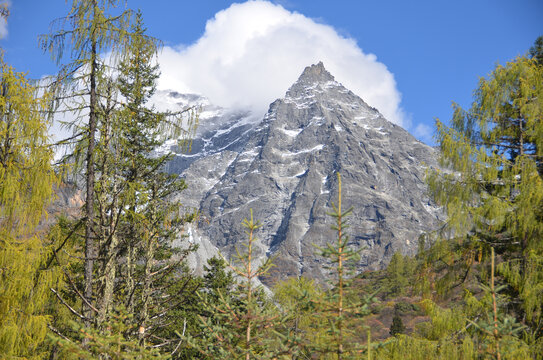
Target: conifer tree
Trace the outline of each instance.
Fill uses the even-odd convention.
[[[475,298],[470,299],[472,304],[477,304],[480,310],[475,321],[467,320],[480,331],[480,338],[481,347],[484,351],[498,360],[511,357],[518,358],[529,358],[528,346],[519,337],[524,327],[518,323],[514,317],[504,312],[506,302],[502,296],[501,292],[505,287],[504,285],[496,286],[495,267],[495,253],[493,248],[491,248],[491,264],[489,285],[481,284],[483,290],[485,295],[479,301]]]
[[[506,282],[508,295],[519,300],[513,303],[511,314],[528,326],[525,336],[530,339],[533,347],[542,347],[543,310],[541,301],[543,277],[543,175],[543,67],[534,59],[519,57],[503,66],[498,65],[488,77],[480,80],[471,109],[467,112],[456,105],[451,128],[437,120],[437,137],[442,153],[441,162],[445,170],[430,173],[428,178],[431,190],[435,198],[447,211],[448,217],[447,228],[454,239],[438,242],[432,247],[430,255],[446,264],[444,275],[457,283],[464,282],[477,263],[488,263],[492,249],[496,249],[498,263],[496,267],[497,273]],[[478,266],[482,271],[486,266]]]
[[[204,267],[205,274],[203,287],[205,290],[209,299],[216,301],[218,300],[221,294],[226,294],[234,289],[235,281],[232,272],[227,270],[227,264],[224,259],[214,256],[207,261],[208,264]]]
[[[392,323],[390,329],[390,335],[394,336],[405,333],[405,327],[402,320],[401,316],[397,313],[395,313],[394,318],[393,316]]]
[[[74,149],[76,157],[83,156],[85,169],[84,179],[85,193],[84,215],[85,219],[84,291],[77,291],[83,303],[83,313],[89,326],[94,317],[96,308],[94,272],[96,259],[98,255],[98,232],[96,228],[95,212],[96,154],[95,148],[98,133],[103,130],[98,118],[99,104],[103,89],[98,82],[101,75],[105,72],[107,67],[101,54],[111,51],[115,54],[120,54],[119,50],[127,40],[127,34],[130,12],[126,11],[116,16],[108,15],[109,8],[116,6],[118,0],[73,0],[68,16],[53,23],[50,35],[42,35],[40,41],[43,49],[49,52],[54,60],[59,64],[68,52],[69,62],[63,65],[58,77],[53,82],[56,104],[64,112],[78,115],[78,119],[69,124],[73,128],[74,136],[68,141],[76,145]]]
[[[349,278],[353,276],[352,267],[355,261],[359,258],[359,254],[348,246],[349,238],[346,232],[348,227],[346,217],[352,213],[352,207],[345,211],[342,207],[342,196],[341,175],[337,172],[338,186],[338,204],[331,203],[334,211],[327,213],[335,219],[335,224],[330,227],[338,233],[336,242],[329,242],[326,247],[320,249],[321,255],[332,262],[335,277],[333,287],[326,295],[323,300],[318,301],[316,306],[329,322],[328,338],[321,344],[316,344],[316,351],[322,354],[335,354],[335,358],[340,359],[358,358],[362,350],[352,338],[353,334],[349,329],[354,328],[347,323],[355,318],[361,318],[369,313],[369,306],[374,300],[372,295],[367,296],[363,299],[352,299],[348,301],[347,295]]]
[[[233,263],[228,263],[229,269],[240,278],[239,288],[237,292],[224,293],[220,290],[210,297],[205,296],[206,315],[200,317],[200,332],[187,336],[188,343],[196,349],[205,358],[252,359],[290,359],[297,355],[299,350],[296,334],[284,329],[290,329],[287,325],[292,314],[281,314],[273,303],[269,301],[262,289],[257,286],[258,277],[265,275],[273,264],[269,258],[257,267],[254,257],[254,244],[256,240],[256,231],[261,225],[253,219],[252,208],[250,217],[242,222],[248,236],[245,253],[237,249],[237,255]]]
[[[46,269],[45,264],[50,254],[52,246],[37,225],[46,216],[45,208],[53,196],[53,186],[58,180],[52,166],[52,153],[47,132],[48,122],[44,116],[46,108],[47,94],[37,98],[37,89],[29,83],[23,74],[17,72],[3,60],[0,54],[0,358],[5,359],[23,358],[32,359],[42,358],[44,352],[43,343],[50,320],[44,310],[49,298],[49,288],[56,285],[61,279],[58,269]]]
[[[194,281],[183,264],[184,257],[194,248],[188,245],[181,251],[173,250],[173,241],[179,238],[184,223],[191,220],[193,215],[179,215],[180,203],[172,199],[187,186],[178,174],[166,174],[165,167],[172,154],[156,155],[152,153],[169,137],[187,136],[186,130],[191,128],[193,117],[190,109],[175,113],[167,112],[158,112],[148,105],[148,100],[155,93],[156,80],[159,75],[158,66],[153,63],[157,50],[157,42],[145,34],[142,17],[138,11],[130,33],[130,38],[124,57],[120,62],[117,86],[123,101],[117,114],[115,134],[119,156],[114,164],[120,178],[119,200],[121,213],[118,248],[116,261],[121,258],[126,265],[121,267],[119,282],[123,284],[124,299],[127,309],[134,312],[134,318],[138,324],[140,342],[145,343],[151,335],[155,336],[160,332],[162,339],[166,338],[173,344],[173,332],[168,335],[162,330],[168,322],[178,323],[172,317],[172,312],[179,310],[179,306],[192,296],[199,283]],[[116,279],[113,272],[110,279]]]
[[[138,338],[126,338],[124,334],[130,331],[130,320],[124,312],[121,311],[110,316],[102,330],[84,327],[82,324],[74,323],[72,325],[76,331],[77,337],[74,341],[67,338],[60,339],[58,342],[58,351],[51,358],[70,360],[94,360],[99,356],[100,359],[116,360],[146,360],[150,359],[163,360],[172,358],[166,354],[161,353],[158,348],[150,348],[141,344]],[[86,341],[86,345],[81,347],[82,341]]]
[[[543,66],[543,36],[539,36],[534,43],[534,45],[530,48],[529,53],[530,57],[536,61],[539,65]]]
[[[298,278],[291,278],[279,282],[273,287],[274,301],[278,303],[281,311],[291,315],[288,325],[288,330],[297,337],[298,345],[299,358],[310,358],[313,354],[314,344],[318,344],[324,342],[326,338],[326,329],[328,324],[316,309],[319,301],[324,295],[323,290],[313,280],[302,277]]]
[[[79,153],[85,155],[84,183],[87,191],[85,217],[84,291],[79,290],[77,282],[70,281],[71,287],[68,299],[59,298],[64,305],[75,308],[78,302],[86,310],[76,316],[84,321],[89,333],[106,329],[118,311],[126,312],[125,321],[130,321],[123,333],[129,343],[136,338],[141,346],[152,345],[172,351],[176,344],[173,331],[165,332],[164,328],[179,324],[173,317],[184,301],[183,295],[194,293],[198,285],[183,265],[184,256],[193,249],[190,245],[180,252],[173,249],[173,241],[180,238],[182,226],[191,217],[179,215],[180,204],[172,199],[186,186],[178,175],[167,174],[164,169],[172,154],[156,156],[153,152],[170,137],[188,136],[192,124],[183,123],[194,119],[190,109],[175,113],[156,112],[147,102],[155,90],[155,84],[159,74],[155,56],[160,45],[158,41],[146,35],[141,14],[134,15],[127,11],[116,17],[109,17],[104,14],[113,1],[75,1],[69,18],[73,20],[75,47],[84,58],[73,60],[82,66],[76,69],[73,62],[67,69],[73,71],[69,77],[62,71],[62,80],[69,79],[76,92],[65,95],[71,101],[63,104],[68,111],[78,111],[78,106],[89,107],[89,113],[81,112],[81,126],[78,122],[70,124],[76,129],[74,151],[76,160]],[[65,37],[62,33],[44,38],[45,43],[56,48]],[[100,51],[111,50],[108,61],[100,58]],[[84,340],[85,351],[90,351],[91,338]],[[128,20],[134,22],[129,28]]]
[[[409,278],[411,270],[409,267],[409,262],[400,252],[396,252],[392,257],[387,267],[386,272],[387,278],[389,285],[389,289],[390,295],[395,296],[401,295],[406,289],[408,285]]]

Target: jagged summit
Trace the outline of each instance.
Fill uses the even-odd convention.
[[[297,83],[315,83],[320,82],[335,81],[334,76],[330,75],[332,74],[326,70],[322,61],[319,62],[319,63],[308,66],[304,70],[296,82]]]
[[[316,94],[321,93],[333,88],[339,88],[346,90],[340,83],[336,82],[334,77],[325,68],[322,62],[306,67],[298,79],[288,90],[286,94],[286,98],[291,98],[310,97]]]
[[[312,125],[328,124],[337,128],[343,128],[345,119],[350,123],[355,123],[361,126],[383,130],[395,126],[383,118],[377,109],[371,107],[358,96],[338,82],[334,78],[325,68],[321,61],[317,64],[306,67],[297,81],[289,88],[284,97],[275,101],[270,107],[265,120],[273,121],[277,116],[277,112],[291,112],[293,107],[303,112],[295,115],[282,114],[290,120],[286,127],[304,127]],[[341,116],[337,116],[340,112]]]

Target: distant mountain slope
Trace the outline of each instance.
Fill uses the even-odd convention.
[[[255,124],[255,117],[249,110],[231,110],[212,105],[207,98],[196,94],[182,94],[172,91],[158,91],[152,99],[154,106],[161,110],[177,111],[192,108],[198,113],[199,121],[195,136],[191,144],[191,149],[188,153],[178,148],[176,139],[167,141],[161,148],[157,149],[157,153],[168,153],[173,151],[176,155],[169,164],[167,170],[172,173],[181,173],[195,160],[227,150],[232,151],[241,151],[247,140],[248,134]]]

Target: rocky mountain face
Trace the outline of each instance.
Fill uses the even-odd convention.
[[[256,122],[252,113],[247,110],[229,110],[211,104],[207,98],[196,94],[182,94],[171,91],[159,91],[152,99],[153,104],[160,110],[171,110],[178,111],[191,108],[195,110],[198,115],[198,124],[195,135],[191,143],[189,152],[179,147],[176,140],[167,141],[161,148],[157,149],[157,153],[169,153],[173,152],[175,156],[169,164],[167,170],[171,173],[181,173],[192,163],[201,158],[227,151],[238,152],[242,150]]]
[[[330,229],[333,219],[325,214],[337,200],[337,171],[342,175],[343,209],[353,206],[353,213],[348,220],[349,245],[362,251],[357,267],[359,271],[384,267],[394,252],[415,253],[418,238],[422,232],[435,228],[443,215],[427,196],[424,176],[426,168],[437,166],[434,149],[418,141],[405,130],[387,121],[379,112],[343,86],[320,64],[308,66],[282,99],[273,102],[263,120],[255,126],[243,121],[243,116],[236,116],[195,141],[197,153],[178,157],[170,170],[181,171],[190,188],[180,195],[187,207],[200,209],[200,222],[187,229],[189,240],[200,244],[200,251],[192,257],[197,267],[207,258],[219,252],[230,257],[246,238],[241,222],[253,209],[254,217],[261,222],[256,252],[259,259],[274,256],[276,265],[270,278],[262,279],[266,283],[292,276],[305,276],[322,280],[329,277],[316,247],[336,240],[334,231]]]

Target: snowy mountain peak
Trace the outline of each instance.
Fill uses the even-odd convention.
[[[332,126],[341,127],[337,114],[341,113],[341,118],[346,119],[351,123],[372,128],[382,129],[394,126],[383,118],[377,109],[370,106],[362,99],[346,88],[340,83],[334,80],[333,76],[326,69],[321,61],[317,64],[306,67],[299,79],[288,89],[284,98],[280,99],[272,104],[264,120],[273,121],[277,118],[277,112],[281,108],[281,104],[290,104],[298,110],[304,110],[308,116],[288,116],[290,126],[304,127],[312,124],[328,124]]]
[[[333,76],[325,69],[324,65],[321,60],[321,62],[306,67],[301,75],[298,79],[296,83],[318,83],[316,82],[324,83],[335,80]]]
[[[206,220],[201,222],[194,232],[195,241],[201,244],[212,244],[227,256],[234,255],[239,244],[245,237],[241,222],[251,210],[263,224],[255,248],[255,257],[263,261],[267,256],[277,256],[274,269],[266,282],[293,276],[303,275],[323,280],[329,275],[323,267],[320,258],[315,255],[315,245],[323,247],[334,237],[326,211],[337,195],[336,171],[342,173],[345,202],[354,205],[350,247],[361,249],[361,259],[357,266],[358,270],[384,267],[394,252],[414,253],[420,233],[433,227],[439,220],[440,212],[426,196],[426,186],[422,180],[427,166],[436,166],[434,150],[417,141],[403,129],[387,121],[381,114],[335,80],[321,62],[306,68],[284,97],[273,102],[263,121],[250,129],[226,129],[224,145],[236,139],[235,145],[213,153],[207,150],[206,155],[191,164],[183,174],[192,192],[183,202],[197,207]]]
[[[297,98],[304,95],[306,97],[316,93],[324,93],[331,89],[342,89],[348,92],[340,83],[336,82],[334,77],[325,69],[323,63],[319,62],[318,64],[306,67],[298,79],[288,90],[286,94],[286,98]]]

